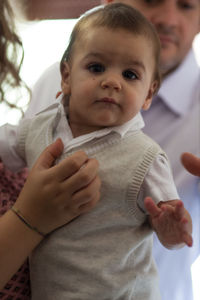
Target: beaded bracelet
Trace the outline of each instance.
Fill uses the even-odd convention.
[[[20,210],[13,207],[11,207],[11,211],[15,213],[15,214],[26,226],[39,234],[43,237],[45,237],[45,234],[37,229],[38,228],[34,227],[28,223],[24,216],[21,214]]]

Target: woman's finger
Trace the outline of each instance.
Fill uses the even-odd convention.
[[[69,190],[68,191],[72,194],[73,194],[77,192],[83,188],[87,186],[96,178],[98,171],[98,169],[99,165],[97,160],[95,159],[89,159],[83,166],[82,168],[81,168],[74,174],[70,177],[64,182],[63,183],[63,189]]]
[[[54,163],[57,158],[62,154],[63,148],[63,144],[61,139],[57,139],[57,140],[46,148],[41,154],[37,160],[33,167],[33,169],[49,169]]]
[[[57,181],[61,182],[65,180],[75,174],[87,163],[88,159],[87,155],[83,151],[79,151],[77,152],[76,152],[70,156],[67,157],[60,162],[52,168],[51,172],[53,177],[57,179]]]
[[[196,176],[200,176],[200,158],[199,158],[196,156],[190,153],[186,152],[187,153],[183,153],[181,157],[182,164],[183,164],[187,171]]]
[[[73,195],[73,200],[76,205],[80,207],[81,206],[84,204],[91,202],[95,199],[97,199],[97,194],[99,198],[99,193],[101,185],[101,182],[99,177],[97,176],[91,183],[84,188],[83,188],[77,192]]]

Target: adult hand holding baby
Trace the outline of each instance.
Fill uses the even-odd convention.
[[[94,159],[89,159],[83,151],[79,151],[68,157],[58,164],[54,165],[55,160],[60,156],[63,150],[63,145],[61,139],[59,139],[45,149],[33,167],[30,173],[23,189],[14,206],[14,207],[18,209],[27,220],[39,230],[45,234],[47,234],[53,230],[69,222],[80,214],[87,212],[95,206],[99,199],[100,195],[99,189],[100,187],[100,180],[97,174],[98,170],[98,162]]]

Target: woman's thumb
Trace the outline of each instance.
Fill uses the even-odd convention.
[[[34,165],[33,168],[46,169],[52,167],[56,159],[62,154],[63,148],[64,147],[63,144],[62,140],[59,137],[58,139],[47,147],[41,154]]]

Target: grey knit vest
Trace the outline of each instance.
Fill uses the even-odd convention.
[[[112,133],[104,137],[95,140],[73,150],[74,151],[82,149],[90,156],[98,159],[100,166],[100,177],[102,181],[101,198],[97,206],[90,212],[77,218],[69,224],[53,232],[35,249],[30,260],[31,270],[32,300],[69,300],[73,299],[80,300],[156,300],[160,299],[156,269],[152,257],[152,231],[147,222],[146,215],[137,207],[137,197],[139,190],[149,166],[158,154],[163,153],[158,145],[140,131],[127,134],[123,139],[116,133]],[[31,166],[46,144],[51,142],[53,129],[54,119],[39,116],[39,120],[35,120],[28,124],[29,130],[25,130],[21,142],[21,154],[26,153],[26,158]],[[63,153],[63,158],[71,154],[71,153]],[[34,145],[39,146],[39,152]],[[22,145],[26,145],[24,151]],[[31,137],[30,132],[35,134]],[[46,130],[48,126],[48,135]]]

